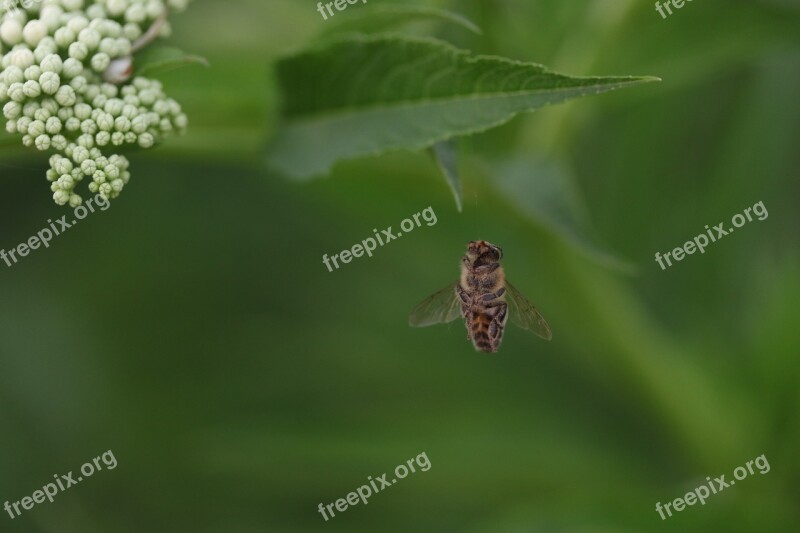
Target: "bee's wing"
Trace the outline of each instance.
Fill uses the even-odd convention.
[[[534,305],[529,302],[512,284],[506,281],[505,286],[507,290],[507,302],[509,306],[510,316],[511,320],[519,327],[530,330],[547,341],[552,339],[552,331],[544,318]]]
[[[416,327],[422,327],[442,323],[447,323],[456,319],[460,314],[460,300],[455,291],[456,283],[451,283],[446,287],[428,297],[415,307],[412,311],[409,318],[409,325]]]

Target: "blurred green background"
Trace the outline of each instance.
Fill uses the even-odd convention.
[[[485,30],[479,37],[457,28],[422,26],[408,30],[442,37],[463,48],[547,65],[573,75],[657,75],[664,81],[522,115],[499,129],[461,141],[465,210],[461,214],[427,154],[397,153],[338,165],[332,177],[300,185],[263,171],[262,151],[277,126],[280,104],[270,65],[282,54],[302,47],[325,26],[312,0],[197,1],[174,21],[173,44],[210,59],[211,69],[187,68],[160,77],[191,118],[188,135],[131,157],[132,182],[109,210],[92,216],[0,275],[0,502],[18,500],[110,448],[120,463],[12,520],[0,515],[0,530],[42,532],[466,531],[470,532],[797,531],[800,523],[800,280],[798,146],[800,139],[800,4],[791,1],[727,0],[693,2],[663,21],[650,3],[630,0],[476,0],[423,2],[465,14]],[[555,333],[551,344],[510,326],[499,355],[474,353],[460,322],[416,331],[407,326],[408,312],[419,300],[456,278],[466,241],[484,238],[504,247],[507,276],[545,313]],[[67,211],[53,205],[44,175],[47,158],[8,145],[0,135],[0,247],[9,250]],[[535,177],[542,160],[574,194],[593,243],[635,268],[619,269],[537,215]],[[652,259],[759,201],[769,210],[769,219],[751,224],[663,272]],[[320,261],[431,205],[439,220],[331,274]],[[316,510],[424,451],[433,465],[326,522]],[[772,467],[662,522],[656,507],[763,454]],[[503,171],[511,161],[530,161],[530,180],[508,180]],[[378,3],[351,6],[337,18]]]

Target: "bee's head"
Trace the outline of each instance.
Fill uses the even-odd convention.
[[[503,255],[502,249],[486,241],[480,240],[482,241],[470,241],[467,246],[467,256],[471,262],[475,263],[480,258],[482,263],[499,261]]]

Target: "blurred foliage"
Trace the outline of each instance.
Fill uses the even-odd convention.
[[[437,35],[473,52],[524,58],[580,75],[643,73],[661,76],[664,82],[538,111],[461,142],[464,213],[458,214],[434,163],[424,154],[402,152],[336,166],[332,178],[299,186],[263,172],[261,161],[280,107],[272,66],[277,57],[302,48],[326,27],[311,1],[198,1],[175,22],[173,44],[209,59],[211,69],[188,68],[161,77],[191,118],[189,133],[151,152],[131,155],[133,177],[123,200],[89,217],[0,277],[0,402],[0,501],[16,501],[109,448],[120,463],[14,519],[1,518],[3,532],[278,531],[796,531],[800,516],[800,391],[800,260],[797,167],[800,136],[800,12],[796,1],[710,0],[689,4],[664,21],[649,4],[626,0],[464,0],[413,3],[460,12],[484,30],[481,35],[423,22],[410,33]],[[409,330],[406,314],[418,300],[455,278],[465,242],[481,237],[503,246],[508,277],[541,308],[554,330],[551,344],[510,326],[498,356],[474,353],[459,322],[446,327]],[[64,213],[47,198],[42,157],[7,146],[0,135],[2,248],[9,250]],[[607,267],[546,220],[532,216],[532,180],[504,179],[506,165],[535,160],[559,171],[583,232],[597,246],[638,267],[632,276]],[[430,205],[440,220],[331,273],[321,263],[323,253],[336,253]],[[761,200],[770,214],[663,272],[652,255],[669,250]],[[317,509],[425,450],[433,465],[325,523]],[[654,503],[665,503],[763,453],[772,467],[662,522]],[[376,0],[336,15],[368,10]]]
[[[367,155],[376,156],[391,150],[427,148],[456,137],[485,131],[507,123],[518,114],[584,96],[598,94],[658,79],[638,77],[571,77],[555,73],[538,64],[520,62],[495,56],[473,56],[440,40],[429,38],[421,39],[391,34],[347,34],[280,61],[276,68],[283,98],[283,123],[268,151],[267,160],[271,168],[284,175],[304,179],[328,174],[335,162]]]

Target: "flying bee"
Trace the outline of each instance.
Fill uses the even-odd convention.
[[[464,318],[468,339],[472,341],[475,348],[485,352],[498,352],[508,317],[518,326],[531,331],[545,340],[552,340],[552,331],[543,316],[505,277],[504,271],[499,262],[503,255],[502,249],[486,241],[470,241],[467,246],[467,252],[462,261],[460,280],[431,295],[414,308],[409,319],[409,324],[417,328],[440,323],[448,323],[458,318],[459,314]]]

